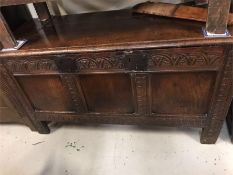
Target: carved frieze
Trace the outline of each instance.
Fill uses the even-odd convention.
[[[53,60],[47,59],[35,59],[27,58],[29,59],[24,59],[16,60],[18,59],[11,60],[7,60],[6,62],[6,66],[10,71],[15,72],[19,72],[28,73],[36,71],[56,71],[58,70],[56,65]]]
[[[60,77],[63,83],[63,84],[67,89],[71,96],[71,98],[73,101],[73,103],[77,112],[80,113],[82,113],[87,112],[87,108],[83,97],[82,93],[78,87],[76,86],[74,78],[72,75],[61,75]]]
[[[123,69],[124,67],[123,60],[121,58],[117,58],[117,59],[113,57],[99,57],[95,58],[89,57],[82,57],[80,58],[74,59],[76,60],[77,68],[78,66],[80,70],[90,69],[88,70],[99,69]]]
[[[70,73],[77,73],[81,71],[92,71],[105,70],[109,71],[114,70],[132,70],[136,71],[141,69],[145,71],[146,69],[150,70],[163,68],[164,69],[172,67],[173,68],[188,67],[199,67],[201,68],[206,67],[215,68],[221,67],[224,59],[224,49],[217,47],[215,52],[215,47],[207,47],[203,49],[195,48],[166,49],[135,50],[131,52],[117,51],[108,52],[82,53],[62,55],[50,55],[45,58],[45,56],[33,56],[28,58],[8,59],[5,60],[6,67],[11,71],[15,73],[47,72]]]
[[[148,113],[148,89],[147,91],[148,85],[148,75],[146,74],[137,74],[133,75],[135,86],[136,95],[137,107],[137,113],[141,114],[145,114]]]
[[[220,66],[223,61],[224,56],[223,52],[216,52],[216,53],[212,50],[209,52],[204,51],[195,49],[186,50],[182,49],[178,50],[180,49],[175,50],[171,49],[172,50],[164,51],[166,50],[161,50],[157,52],[150,53],[151,55],[148,62],[148,69],[152,68],[171,67],[205,67],[215,67]]]
[[[59,72],[63,73],[68,72],[72,72],[74,73],[87,70],[93,71],[94,70],[105,70],[114,69],[112,70],[120,69],[124,69],[126,68],[125,63],[126,63],[125,59],[123,55],[116,55],[113,53],[100,53],[102,54],[96,53],[89,53],[87,54],[72,54],[59,56],[53,55],[55,56],[50,56],[46,59],[39,57],[39,56],[21,59],[10,59],[5,61],[5,64],[7,68],[11,71],[15,73],[23,73],[42,72],[46,73],[47,72]]]

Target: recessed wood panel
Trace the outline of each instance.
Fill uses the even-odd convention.
[[[213,92],[216,75],[214,72],[204,72],[188,73],[186,72],[176,73],[161,73],[155,74],[155,73],[151,75],[152,107],[152,112],[158,114],[205,114],[207,113],[212,94]]]
[[[23,122],[22,118],[19,115],[13,106],[8,97],[4,94],[2,90],[0,88],[0,123],[17,122],[21,123],[22,122]]]
[[[55,111],[73,111],[73,107],[71,98],[70,98],[69,94],[65,89],[58,75],[34,75],[32,76],[18,76],[17,79],[24,92],[36,110]]]
[[[80,82],[85,98],[88,107],[88,111],[90,112],[103,113],[133,113],[134,111],[132,96],[132,93],[130,77],[128,74],[93,74],[91,75],[80,75],[79,78]]]

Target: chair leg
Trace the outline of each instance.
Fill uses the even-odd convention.
[[[47,20],[51,18],[51,16],[47,5],[46,2],[40,2],[38,3],[33,3],[35,9],[37,13],[38,17],[42,22]]]
[[[200,140],[202,144],[215,144],[220,133],[221,129],[223,125],[223,121],[213,120],[211,123],[211,125],[207,127],[202,129],[201,138],[201,140]]]
[[[206,26],[206,30],[208,33],[217,35],[220,34],[224,34],[227,32],[227,28],[228,16],[230,9],[231,0],[220,0],[222,1],[216,0],[209,0],[208,11],[208,16]]]
[[[37,131],[41,134],[49,134],[50,132],[50,130],[46,122],[39,122],[35,125],[38,125],[36,127],[36,131]]]

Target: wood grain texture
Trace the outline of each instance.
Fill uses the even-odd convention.
[[[82,86],[83,93],[85,97],[88,108],[88,112],[93,113],[114,113],[121,114],[130,113],[134,113],[134,111],[132,93],[130,82],[130,76],[126,74],[94,74],[92,75],[80,75],[79,77],[81,88]]]
[[[183,19],[196,21],[205,22],[207,21],[208,14],[208,10],[204,8],[195,7],[177,4],[160,3],[146,2],[147,3],[143,3],[136,5],[133,9],[133,11],[136,13],[147,14],[161,16],[172,18]],[[233,14],[224,14],[228,16],[227,24],[232,26],[233,22]],[[199,0],[199,3],[203,4],[203,0],[201,3]]]
[[[63,86],[65,87],[67,92],[69,92],[70,96],[72,99],[73,104],[77,113],[84,113],[88,112],[87,104],[86,103],[83,93],[81,89],[80,83],[79,79],[76,76],[67,74],[62,74],[64,75],[60,75],[61,81],[63,82]]]
[[[231,138],[232,144],[233,142],[233,85],[232,87],[232,94],[231,92],[232,99],[230,107],[228,111],[227,120],[228,127]],[[230,49],[229,55],[230,59],[233,59],[233,44],[232,46],[231,44]],[[233,81],[233,69],[232,71],[232,83]]]
[[[16,52],[8,52],[0,53],[0,57],[13,57],[19,55],[26,56],[39,55],[77,53],[84,52],[84,53],[100,51],[125,50],[129,51],[134,49],[145,48],[160,48],[194,46],[199,46],[223,44],[231,44],[233,41],[233,37],[221,38],[204,38],[201,30],[204,24],[200,22],[173,19],[157,17],[153,17],[149,15],[132,15],[132,10],[120,10],[118,11],[104,12],[56,17],[53,18],[53,23],[50,23],[42,28],[40,27],[36,28],[34,22],[29,22],[24,25],[15,32],[15,36],[22,38],[26,38],[31,41]],[[233,35],[233,27],[228,26],[228,30]]]
[[[24,123],[24,121],[17,112],[13,105],[11,103],[8,97],[4,94],[3,90],[0,89],[0,123],[15,123],[13,122],[20,123]]]
[[[215,72],[200,72],[192,73],[194,72],[177,73],[171,72],[173,73],[155,73],[151,75],[152,112],[158,114],[200,114],[205,115],[208,111],[209,103],[211,99],[211,95],[213,94],[214,83],[216,77]]]
[[[199,67],[213,69],[219,69],[221,64],[223,64],[223,59],[221,58],[225,55],[224,54],[225,51],[223,47],[194,47],[190,48],[175,48],[169,49],[169,51],[166,50],[168,49],[160,49],[154,50],[152,49],[147,52],[149,58],[148,61],[148,65],[147,63],[148,70],[162,70],[167,69],[171,70],[176,69],[174,70],[180,69],[178,70],[187,69],[194,69]]]
[[[39,120],[43,121],[70,122],[75,123],[75,122],[79,123],[94,124],[118,124],[127,125],[131,124],[138,125],[155,125],[159,126],[178,127],[185,128],[190,127],[199,128],[203,128],[207,126],[206,121],[207,123],[206,117],[204,116],[190,116],[186,117],[182,116],[161,116],[157,115],[151,116],[139,115],[133,114],[135,115],[124,115],[120,114],[116,115],[111,114],[113,115],[95,114],[96,115],[90,114],[82,115],[72,114],[50,113],[36,113],[35,115]]]
[[[206,30],[210,33],[219,34],[223,34],[226,32],[230,9],[231,0],[220,0],[222,1],[216,0],[209,0],[208,7],[208,16],[206,26]]]
[[[27,96],[34,108],[34,110],[41,111],[73,111],[75,110],[70,96],[62,84],[60,77],[57,75],[36,75],[32,76],[17,76],[16,78],[19,83],[19,84],[24,92]]]
[[[28,121],[29,123],[29,127],[33,130],[35,130],[39,132],[40,133],[46,134],[50,132],[50,131],[48,127],[45,122],[41,122],[37,120],[34,116],[34,111],[30,103],[27,99],[25,95],[20,87],[17,83],[17,82],[12,75],[7,70],[4,65],[0,62],[0,87],[1,89],[8,98],[10,98],[11,102],[14,106],[21,117],[25,118],[26,122]]]
[[[20,56],[17,60],[13,58],[9,58],[4,61],[6,66],[9,70],[15,74],[58,74],[59,72],[66,73],[74,73],[97,72],[120,71],[157,71],[168,70],[172,71],[191,70],[189,69],[196,70],[204,69],[213,70],[219,70],[223,62],[222,56],[223,58],[225,53],[224,47],[218,46],[208,46],[203,47],[180,48],[160,49],[149,49],[145,50],[141,49],[126,51],[108,51],[85,53],[70,54],[61,56],[57,55],[49,55],[45,57],[41,56],[27,56],[29,57]]]
[[[40,56],[30,58],[18,57],[18,59],[7,59],[1,60],[10,72],[18,77],[25,76],[30,78],[34,76],[44,77],[39,81],[34,81],[34,83],[25,83],[30,87],[35,85],[44,91],[39,94],[46,94],[46,98],[53,99],[53,93],[62,88],[67,92],[64,98],[70,97],[70,105],[76,108],[72,113],[63,110],[68,103],[60,103],[62,99],[52,100],[44,104],[44,100],[35,94],[35,90],[31,91],[24,88],[24,92],[29,97],[29,101],[36,101],[42,104],[47,108],[52,104],[61,104],[53,111],[42,111],[34,110],[34,114],[36,118],[42,121],[74,121],[100,123],[118,123],[125,124],[150,123],[167,126],[194,127],[200,127],[207,128],[211,116],[207,116],[214,89],[221,80],[222,76],[218,76],[219,81],[215,82],[215,76],[225,68],[225,56],[227,49],[220,46],[208,46],[210,47],[199,48],[195,47],[191,48],[149,49],[140,49],[128,52],[105,52],[81,53],[57,56],[48,55],[47,60]],[[45,77],[48,77],[47,73],[58,74],[66,72],[72,75],[60,75],[63,83],[59,85],[61,87],[54,86],[50,91],[48,87],[43,87],[42,84],[46,84]],[[86,110],[79,112],[79,108],[80,104],[88,105]],[[163,94],[167,94],[168,99],[162,100],[159,97]],[[213,127],[221,128],[221,122],[217,122]],[[210,138],[212,139],[217,137],[218,133],[214,132]],[[107,61],[110,55],[112,60],[117,60],[124,64],[113,61]],[[178,107],[188,104],[187,109]],[[27,94],[34,94],[34,100]],[[57,92],[55,98],[63,93]],[[147,121],[142,122],[146,117],[149,117]],[[220,92],[215,88],[215,94]],[[159,85],[163,86],[160,88],[155,88]],[[231,66],[227,65],[228,71]],[[126,54],[122,58],[122,53]],[[63,59],[68,61],[63,63]],[[48,75],[53,77],[58,75]],[[219,115],[223,119],[224,115]],[[209,139],[206,143],[210,143]],[[208,58],[205,52],[208,53]]]
[[[232,81],[232,60],[230,56],[232,49],[232,37],[226,38],[213,38],[204,39],[200,32],[202,23],[179,20],[174,20],[132,14],[131,10],[122,10],[123,11],[104,12],[61,17],[53,19],[53,23],[48,23],[38,29],[28,24],[25,30],[20,29],[16,32],[18,36],[27,36],[31,40],[20,51],[7,53],[0,53],[1,77],[2,75],[1,85],[8,88],[6,95],[12,96],[14,104],[21,115],[29,119],[40,133],[48,133],[49,131],[45,121],[124,124],[151,124],[165,126],[188,127],[197,127],[203,129],[201,143],[215,143],[218,136],[230,104]],[[34,32],[43,30],[43,35]]]
[[[143,114],[146,115],[150,113],[149,108],[149,89],[148,91],[149,85],[149,74],[141,73],[137,73],[139,74],[131,74],[133,81],[132,79],[132,84],[135,91],[134,90],[135,95],[135,99],[136,107],[137,111],[135,111],[139,114]]]
[[[232,58],[230,54],[232,50],[232,46],[228,46],[228,51],[225,57],[225,61],[224,66],[217,79],[218,84],[217,86],[218,88],[214,95],[215,95],[211,103],[208,115],[210,118],[208,121],[208,125],[207,127],[203,129],[201,137],[201,143],[206,143],[208,144],[215,143],[217,139],[221,129],[220,125],[221,126],[222,126],[228,111],[232,98],[233,79],[232,74],[233,76],[233,62]]]

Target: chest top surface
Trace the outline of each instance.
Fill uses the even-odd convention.
[[[171,19],[162,17],[138,14],[133,14],[131,10],[127,9],[128,10],[123,10],[104,12],[100,12],[84,14],[63,16],[55,17],[46,24],[43,25],[38,22],[32,21],[27,23],[14,32],[17,39],[26,39],[29,41],[20,50],[16,51],[0,53],[0,57],[11,56],[41,54],[52,54],[82,52],[91,51],[132,49],[139,48],[154,48],[173,47],[194,46],[220,44],[229,44],[233,42],[233,37],[219,38],[204,38],[201,30],[205,23],[185,20]],[[233,36],[233,27],[228,27],[229,31]]]

